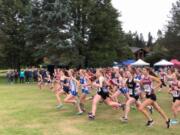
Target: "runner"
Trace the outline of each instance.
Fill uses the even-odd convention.
[[[154,122],[153,120],[145,110],[146,107],[150,105],[152,105],[160,114],[164,119],[166,123],[167,128],[171,127],[170,126],[170,120],[164,112],[156,101],[157,101],[156,94],[155,95],[155,90],[159,88],[161,84],[161,83],[160,79],[155,76],[150,70],[149,68],[143,68],[143,74],[144,76],[141,81],[141,84],[144,89],[146,93],[146,100],[140,105],[139,110],[145,115],[148,120],[147,124],[145,125],[148,126],[152,126]],[[156,82],[157,83],[156,87],[153,82]],[[149,74],[151,73],[152,75]]]

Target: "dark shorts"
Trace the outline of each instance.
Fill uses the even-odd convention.
[[[96,93],[99,95],[105,100],[107,100],[105,99],[109,97],[109,92],[105,92],[101,89]]]
[[[129,92],[128,88],[120,88],[119,90],[122,94],[126,94],[129,93]]]
[[[46,83],[50,84],[51,82],[52,81],[44,80],[44,83]]]
[[[46,82],[49,84],[52,82],[50,81]]]
[[[177,102],[176,101],[176,100],[180,100],[180,97],[173,97],[173,103]]]
[[[146,98],[149,99],[153,100],[154,101],[158,100],[157,99],[155,94],[146,94]]]
[[[139,95],[130,95],[130,97],[134,98],[136,101],[139,99]]]
[[[82,93],[87,95],[88,93],[89,95],[89,90],[85,89],[82,89]]]
[[[63,89],[65,93],[69,94],[69,90],[70,92],[69,87],[65,86],[64,86],[63,85]]]
[[[76,96],[78,96],[78,93],[75,91],[70,91],[71,95]]]

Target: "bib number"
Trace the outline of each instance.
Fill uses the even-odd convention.
[[[178,91],[173,91],[171,92],[173,96],[174,97],[179,97],[179,95]]]
[[[151,93],[151,89],[150,85],[144,85],[144,88],[145,92],[150,93]]]

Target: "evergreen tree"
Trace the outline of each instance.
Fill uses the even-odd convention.
[[[28,14],[29,8],[29,0],[1,0],[0,9],[0,31],[2,31],[4,35],[3,38],[4,42],[4,46],[2,46],[2,50],[4,54],[4,57],[3,57],[6,63],[3,63],[10,67],[15,68],[20,67],[20,65],[27,65],[31,64],[31,57],[29,48],[26,48],[25,45],[25,38],[26,26],[24,21],[27,14]]]
[[[59,64],[68,65],[72,67],[89,67],[110,66],[114,60],[115,61],[126,58],[125,56],[130,57],[129,52],[125,53],[122,50],[128,50],[126,39],[121,27],[121,22],[118,21],[119,14],[115,8],[111,5],[111,0],[86,0],[88,1],[80,0],[25,0],[2,0],[0,7],[1,12],[0,21],[0,33],[3,33],[3,41],[5,45],[1,45],[0,49],[6,53],[1,57],[5,57],[8,65],[31,65],[43,63],[50,64]],[[124,56],[122,58],[122,52]]]
[[[26,35],[26,47],[31,48],[32,52],[33,50],[32,55],[34,63],[40,64],[38,63],[43,63],[43,57],[45,57],[45,55],[44,51],[43,46],[45,43],[46,35],[48,34],[46,30],[47,27],[42,19],[42,1],[32,0],[31,1],[31,6],[29,14],[26,19],[27,31],[25,37]]]
[[[71,1],[69,0],[45,0],[39,1],[33,0],[32,2],[32,6],[31,13],[29,17],[29,20],[28,25],[30,26],[27,35],[28,40],[27,45],[32,47],[36,52],[34,53],[35,59],[37,56],[37,61],[42,62],[44,59],[47,64],[55,64],[57,65],[62,64],[66,65],[70,64],[73,65],[71,60],[75,61],[74,60],[76,53],[76,46],[72,43],[74,42],[73,31],[72,32],[73,27],[73,23],[71,13],[71,5],[70,7]]]
[[[46,31],[47,35],[46,35],[43,47],[46,57],[48,57],[52,63],[56,63],[61,61],[60,58],[64,51],[75,47],[72,43],[73,38],[72,40],[71,29],[72,21],[70,9],[70,0],[44,0],[42,4],[42,21],[45,22]]]
[[[88,46],[89,46],[88,51],[88,58],[89,60],[88,65],[91,66],[108,66],[112,64],[112,61],[118,60],[118,56],[119,50],[122,46],[124,46],[124,36],[122,31],[121,24],[118,20],[119,15],[116,9],[114,9],[111,3],[111,0],[96,0],[95,2],[95,6],[90,15],[89,20],[90,26],[90,30]]]
[[[170,21],[167,27],[167,31],[165,32],[165,36],[163,40],[163,43],[162,44],[166,47],[169,52],[168,52],[171,56],[171,58],[177,58],[177,60],[180,56],[180,52],[179,54],[180,50],[180,0],[177,1],[177,2],[173,4],[172,8],[171,13],[172,16]]]
[[[137,32],[133,33],[131,31],[129,32],[125,35],[127,44],[132,47],[137,47],[144,48],[146,44],[146,41],[145,43],[143,35],[141,32],[139,36]]]
[[[148,34],[148,38],[147,45],[148,47],[152,47],[153,43],[153,38],[150,32]]]

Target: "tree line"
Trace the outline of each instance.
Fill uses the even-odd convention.
[[[142,34],[134,33],[130,32],[126,34],[122,29],[122,22],[119,20],[120,14],[112,5],[111,0],[36,0],[0,0],[0,59],[1,57],[0,65],[5,67],[18,68],[22,66],[26,66],[43,64],[50,64],[73,67],[103,67],[112,65],[112,62],[126,59],[134,57],[128,46],[147,47],[151,48],[155,53],[147,60],[152,60],[160,58],[156,56],[161,56],[162,50],[167,52],[168,58],[174,55],[177,59],[179,55],[178,51],[179,39],[179,10],[180,1],[178,0],[173,6],[171,13],[172,16],[165,33],[161,33],[156,42],[153,42],[153,38],[149,32],[147,43],[144,39]]]

